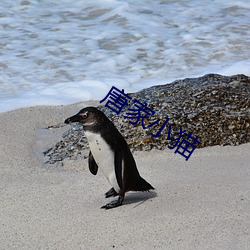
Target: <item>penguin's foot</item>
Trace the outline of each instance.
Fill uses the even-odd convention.
[[[125,197],[119,196],[118,200],[113,201],[101,207],[103,209],[109,209],[117,207],[122,205],[124,198]]]
[[[119,194],[113,189],[115,188],[111,188],[108,192],[105,193],[105,196],[106,198],[113,197],[117,196]]]

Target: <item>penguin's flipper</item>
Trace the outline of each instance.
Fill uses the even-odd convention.
[[[118,194],[113,187],[109,190],[109,191],[105,193],[105,196],[106,198],[113,197],[117,196]]]
[[[115,164],[115,173],[117,181],[118,184],[121,190],[123,190],[123,186],[122,173],[122,159],[123,161],[122,153],[122,149],[120,147],[116,146],[115,149],[114,166]]]
[[[98,170],[98,165],[97,165],[93,156],[90,150],[89,155],[89,160],[88,158],[89,168],[90,172],[94,175],[96,175]]]

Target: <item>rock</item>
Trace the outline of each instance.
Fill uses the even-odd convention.
[[[155,86],[137,92],[127,94],[133,99],[129,101],[128,107],[124,108],[118,116],[108,108],[101,106],[98,107],[112,120],[119,130],[124,136],[132,150],[151,150],[152,148],[162,150],[175,143],[172,139],[176,138],[175,133],[180,132],[180,127],[188,133],[192,133],[193,137],[199,136],[200,144],[194,144],[198,147],[202,147],[218,145],[238,145],[244,143],[250,142],[250,78],[244,75],[237,75],[229,77],[212,74],[197,78],[189,78],[182,80],[178,80],[170,84]],[[81,126],[76,125],[63,135],[62,141],[57,143],[54,147],[45,151],[44,154],[50,163],[56,162],[66,158],[77,158],[86,157],[86,155],[82,155],[83,150],[88,148],[87,142],[84,136]],[[158,119],[162,120],[150,128],[143,129],[140,123],[135,126],[129,123],[129,119],[125,119],[123,116],[133,104],[134,99],[147,104],[155,113],[145,123],[146,127]],[[169,120],[157,139],[153,137],[149,134],[156,134],[159,130],[168,117]],[[167,138],[171,124],[171,141]]]

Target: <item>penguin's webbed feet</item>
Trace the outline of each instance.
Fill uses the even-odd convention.
[[[113,201],[101,207],[103,209],[109,209],[117,207],[122,205],[124,198],[123,196],[119,196],[118,200]]]
[[[118,194],[113,187],[109,190],[109,191],[105,193],[105,196],[106,198],[113,197],[117,196]]]

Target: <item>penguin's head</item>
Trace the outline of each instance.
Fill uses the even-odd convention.
[[[75,115],[66,119],[65,122],[67,124],[78,122],[82,124],[85,128],[93,126],[97,126],[102,124],[106,119],[108,119],[101,111],[94,107],[87,107],[81,110]]]

